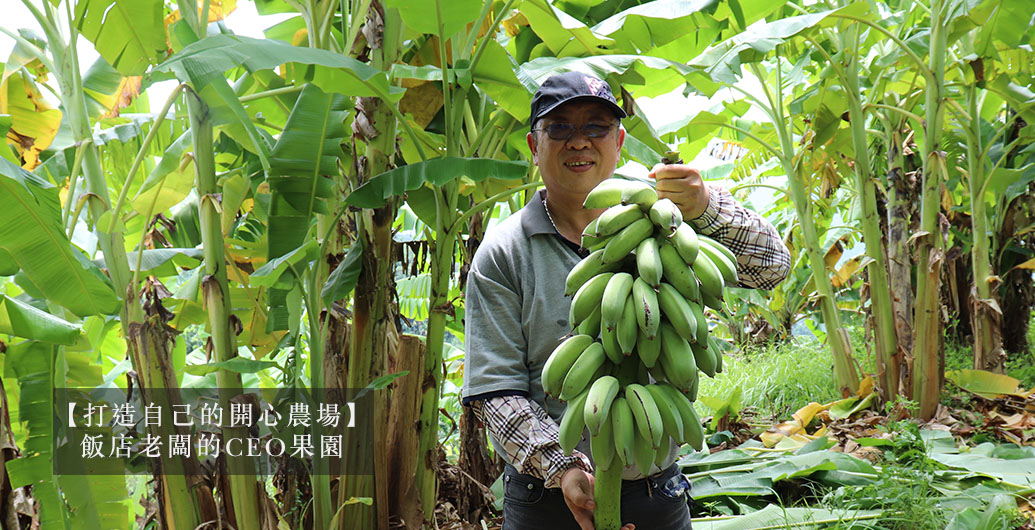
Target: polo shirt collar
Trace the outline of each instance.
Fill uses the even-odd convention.
[[[534,235],[545,234],[551,235],[558,234],[548,215],[543,202],[546,190],[544,189],[538,191],[531,200],[523,209],[524,210],[521,221],[526,237],[530,237]]]

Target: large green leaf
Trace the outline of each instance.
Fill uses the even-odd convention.
[[[325,92],[313,84],[305,86],[292,109],[284,129],[271,153],[269,178],[270,190],[270,212],[268,222],[268,239],[267,258],[272,261],[288,254],[305,243],[316,214],[333,214],[337,197],[334,178],[338,173],[339,161],[344,155],[340,146],[346,134],[343,124],[348,114],[346,97]],[[290,316],[285,303],[287,292],[274,288],[269,294],[271,311],[268,315],[269,329],[287,329]]]
[[[56,344],[70,345],[75,343],[80,333],[79,327],[58,317],[0,293],[0,333]]]
[[[427,183],[440,186],[456,178],[463,176],[477,182],[487,178],[512,179],[524,177],[528,169],[528,162],[472,158],[444,157],[401,167],[377,175],[352,192],[346,199],[347,205],[363,208],[377,208],[383,206],[389,197],[404,195],[407,191],[416,189]]]
[[[838,9],[790,17],[754,26],[751,30],[736,35],[708,49],[691,61],[690,65],[701,69],[700,74],[692,77],[693,86],[706,95],[710,95],[721,86],[734,84],[740,76],[741,64],[759,61],[781,44],[795,36],[815,28],[828,27],[834,24],[845,23],[844,19],[831,16],[836,14],[858,16],[866,16],[868,12],[867,4],[860,2]]]
[[[604,48],[614,43],[613,39],[598,34],[577,19],[559,9],[546,0],[527,0],[518,7],[528,21],[532,29],[553,53],[557,57],[571,56],[594,55],[604,53]]]
[[[326,92],[346,94],[352,96],[373,96],[395,101],[402,97],[404,91],[400,88],[390,86],[385,72],[351,58],[325,50],[297,47],[286,43],[225,34],[208,37],[188,45],[154,69],[158,72],[174,72],[179,79],[195,81],[208,79],[213,75],[221,76],[224,72],[241,66],[250,72],[275,69],[287,64],[285,68],[288,78],[299,84],[310,81]]]
[[[163,3],[152,0],[79,0],[75,6],[75,24],[79,32],[93,43],[98,53],[123,75],[142,75],[150,64],[157,63],[167,48],[163,18]]]
[[[321,296],[325,305],[329,306],[333,303],[346,297],[355,287],[362,269],[362,259],[363,244],[359,241],[352,244],[343,260],[329,276],[321,292]]]
[[[62,229],[57,190],[34,175],[0,158],[0,248],[8,252],[26,276],[48,299],[65,307],[80,316],[102,313],[111,314],[117,312],[120,304],[107,277],[77,249],[69,241]]]
[[[679,57],[682,62],[689,60],[708,47],[718,34],[718,22],[707,13],[713,9],[718,0],[655,0],[622,11],[593,26],[592,32],[614,38],[614,44],[608,48],[611,54],[647,54],[658,48],[676,40],[680,41]]]
[[[482,6],[482,0],[385,0],[385,6],[391,8],[397,8],[406,26],[419,32],[427,34],[440,35],[439,26],[442,27],[441,35],[448,38],[478,17]]]
[[[482,56],[472,71],[473,76],[476,86],[486,93],[504,110],[520,122],[524,122],[528,120],[530,113],[530,101],[535,88],[523,84],[516,75],[517,66],[513,59],[497,41],[493,40],[487,42]]]
[[[26,422],[27,438],[24,445],[24,457],[9,461],[6,465],[12,489],[32,484],[33,495],[40,504],[40,528],[45,530],[70,528],[70,515],[64,508],[57,477],[53,475],[53,379],[54,347],[38,342],[26,342],[8,348],[5,369],[17,377],[20,389],[19,420]]]
[[[554,74],[569,71],[578,71],[594,75],[603,79],[613,78],[625,85],[642,87],[635,90],[636,96],[652,97],[668,92],[686,82],[686,76],[694,73],[694,69],[677,62],[657,57],[634,55],[600,55],[591,57],[566,57],[560,58],[546,57],[538,58],[521,65],[519,76],[526,76],[539,82]]]
[[[824,522],[831,526],[849,524],[853,521],[860,521],[877,518],[883,512],[876,510],[860,511],[850,510],[833,511],[821,508],[787,508],[774,505],[770,505],[759,511],[747,515],[732,517],[724,517],[720,520],[693,520],[693,526],[695,530],[742,530],[760,528],[772,529],[793,528],[822,528]]]

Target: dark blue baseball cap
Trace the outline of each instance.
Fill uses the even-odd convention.
[[[594,76],[578,72],[568,72],[554,75],[545,80],[533,96],[531,104],[530,127],[534,128],[538,120],[564,103],[575,100],[587,100],[600,102],[608,107],[620,119],[627,116],[626,112],[618,105],[608,83]]]

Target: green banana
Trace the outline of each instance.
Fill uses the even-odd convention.
[[[708,236],[701,235],[700,237],[702,241],[711,244],[711,246],[722,253],[733,263],[737,263],[737,259],[735,255],[727,246]]]
[[[683,425],[674,404],[666,393],[656,383],[644,386],[654,399],[660,414],[665,434],[675,440],[683,440]]]
[[[615,234],[633,222],[644,217],[643,213],[638,206],[634,204],[624,205],[613,206],[604,211],[597,219],[595,235],[599,237],[610,236]]]
[[[649,337],[645,334],[641,333],[637,335],[636,352],[642,365],[649,369],[654,367],[657,362],[661,349],[661,338],[657,336]]]
[[[724,311],[723,303],[723,299],[721,295],[717,297],[707,293],[702,293],[702,301],[705,306],[718,311]]]
[[[595,209],[606,208],[621,204],[623,189],[630,181],[618,178],[610,178],[599,183],[594,189],[589,192],[584,200],[583,207],[586,209]]]
[[[685,394],[691,402],[697,401],[700,379],[700,370],[694,372],[690,382],[689,387],[686,391]]]
[[[637,468],[642,475],[647,476],[651,474],[651,468],[654,462],[656,452],[651,440],[640,436],[635,436],[633,449],[634,453],[634,462]]]
[[[605,326],[601,325],[600,335],[602,347],[608,360],[617,365],[621,364],[624,358],[623,353],[617,339],[617,331],[613,328],[608,328]]]
[[[709,352],[711,352],[716,362],[716,367],[715,369],[716,373],[722,373],[723,369],[723,359],[722,352],[718,344],[718,340],[714,337],[709,337],[707,342]]]
[[[706,240],[702,239],[700,250],[706,254],[718,269],[727,285],[736,286],[739,282],[736,267],[736,260],[732,261],[716,247],[717,243],[712,240]]]
[[[640,436],[650,441],[653,447],[660,447],[662,437],[664,433],[663,421],[653,396],[643,385],[637,384],[626,385],[625,394],[626,400],[633,414]]]
[[[638,334],[637,317],[637,312],[631,293],[626,299],[625,305],[623,313],[616,326],[616,334],[620,348],[623,354],[627,356],[631,355],[635,348]]]
[[[666,469],[667,460],[669,456],[671,443],[671,438],[667,435],[663,437],[662,446],[655,450],[654,464],[660,469]]]
[[[688,301],[689,305],[697,323],[696,343],[704,343],[708,338],[709,327],[702,306],[698,303],[692,301]]]
[[[582,232],[580,244],[584,248],[593,251],[602,248],[607,241],[607,237],[598,237],[596,234],[596,227],[599,218],[598,218],[591,221]]]
[[[658,241],[652,237],[646,237],[636,248],[636,262],[638,275],[651,287],[656,288],[660,282],[663,272],[663,265],[659,253]]]
[[[693,405],[687,397],[677,389],[668,385],[659,385],[669,396],[671,401],[675,405],[683,424],[684,435],[681,442],[690,444],[694,449],[699,450],[703,447],[704,432],[701,423],[694,410]]]
[[[642,277],[637,277],[634,281],[632,291],[632,299],[635,306],[635,313],[636,321],[640,330],[650,338],[656,337],[660,321],[661,312],[659,304],[658,294],[654,290]]]
[[[608,272],[604,272],[595,276],[581,286],[572,299],[569,310],[569,325],[576,328],[581,322],[590,316],[595,309],[600,307],[608,284],[614,273]]]
[[[591,456],[595,469],[605,471],[610,468],[617,459],[615,448],[613,427],[608,414],[607,419],[602,421],[598,433],[591,435],[590,442]]]
[[[694,272],[680,256],[672,243],[667,240],[659,241],[659,253],[663,266],[663,277],[670,284],[685,298],[689,300],[700,300],[700,288],[698,284],[698,279]]]
[[[626,299],[628,298],[635,280],[631,274],[624,272],[619,272],[611,276],[602,292],[602,299],[598,302],[601,308],[601,324],[603,328],[614,329],[622,315],[624,311]]]
[[[566,339],[555,348],[544,364],[541,375],[541,382],[545,393],[555,397],[559,396],[564,381],[572,366],[583,352],[594,342],[593,337],[582,334],[577,334]]]
[[[602,250],[604,253],[602,257],[603,262],[608,263],[620,262],[626,256],[636,248],[644,238],[649,237],[653,232],[653,226],[650,220],[642,217],[627,226],[611,237]]]
[[[584,418],[586,426],[592,435],[597,435],[606,423],[608,418],[613,400],[617,397],[620,387],[618,379],[610,375],[606,375],[593,382],[589,389],[588,396],[584,404]]]
[[[626,466],[634,463],[636,429],[632,412],[624,396],[617,396],[613,402],[610,417],[614,435],[614,444],[617,457]]]
[[[662,283],[657,297],[662,313],[678,334],[688,341],[696,341],[697,329],[699,325],[695,315],[690,306],[691,302],[687,301],[674,287],[666,283]]]
[[[658,199],[657,193],[655,189],[649,185],[639,189],[628,188],[623,193],[622,204],[637,204],[644,213],[648,212],[650,208]]]
[[[604,249],[601,248],[592,252],[585,258],[578,262],[569,273],[566,279],[565,288],[565,296],[571,296],[585,283],[597,275],[603,272],[612,272],[618,270],[618,265],[611,263],[606,263],[602,262]]]
[[[575,399],[568,403],[566,408],[563,414],[559,428],[559,443],[565,455],[570,455],[575,447],[581,439],[585,429],[584,412],[584,405],[587,399],[589,392],[587,390],[578,395]]]
[[[605,355],[601,343],[594,341],[579,356],[572,365],[561,386],[560,399],[566,401],[571,401],[587,388],[597,371],[605,363]]]
[[[599,305],[593,309],[590,315],[580,322],[575,329],[576,332],[580,334],[584,334],[594,337],[600,336],[601,311]]]
[[[677,228],[675,233],[671,239],[684,262],[688,264],[693,264],[699,251],[700,241],[697,233],[689,224],[683,223]]]
[[[589,209],[594,209],[605,208],[617,205],[622,204],[624,199],[632,197],[638,193],[642,193],[644,189],[653,190],[646,182],[629,180],[620,178],[612,177],[602,182],[589,192],[583,204],[584,208]]]
[[[699,370],[710,377],[715,377],[717,363],[714,356],[709,350],[707,343],[698,343],[694,342],[691,346],[695,361]]]
[[[724,284],[724,279],[720,271],[711,260],[706,252],[702,251],[698,255],[692,266],[693,271],[699,280],[701,293],[710,295],[717,298],[721,297]]]
[[[658,227],[660,232],[666,237],[671,237],[683,222],[682,213],[676,204],[669,199],[665,198],[656,201],[651,207],[648,214],[651,221]]]
[[[676,332],[668,322],[662,322],[661,327],[661,333],[662,347],[659,359],[669,382],[678,388],[683,389],[688,389],[693,375],[697,370],[695,359],[689,343]]]

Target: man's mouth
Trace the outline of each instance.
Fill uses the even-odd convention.
[[[575,168],[589,166],[594,163],[590,161],[572,161],[564,163],[568,167]]]

